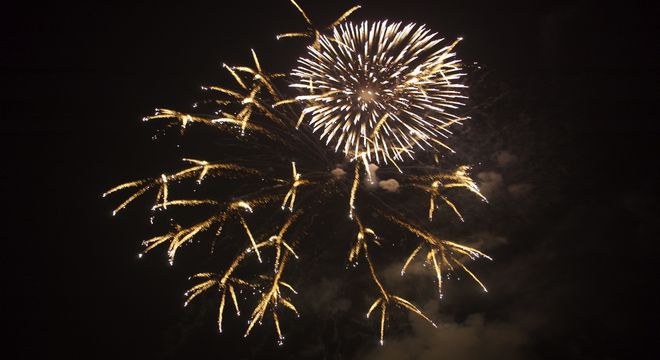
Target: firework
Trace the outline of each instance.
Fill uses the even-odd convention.
[[[121,191],[132,191],[113,211],[113,216],[144,195],[155,192],[154,214],[176,208],[189,208],[198,219],[185,225],[172,221],[171,230],[144,241],[140,257],[154,249],[164,247],[171,266],[182,247],[209,238],[213,244],[224,239],[222,230],[232,226],[243,239],[242,249],[223,266],[190,276],[198,282],[187,291],[185,305],[210,289],[218,289],[218,327],[221,332],[226,307],[232,306],[239,317],[240,301],[251,302],[246,294],[255,294],[254,307],[249,315],[245,337],[268,316],[272,319],[279,343],[284,339],[283,317],[299,314],[293,300],[297,292],[289,279],[292,264],[304,256],[299,247],[300,241],[313,241],[314,227],[309,219],[320,215],[339,198],[349,215],[335,220],[355,228],[355,238],[348,245],[348,262],[355,265],[362,259],[374,284],[375,300],[366,309],[367,318],[378,309],[381,345],[388,317],[394,307],[408,310],[435,325],[413,302],[391,292],[379,276],[374,258],[385,238],[377,236],[377,226],[387,222],[409,234],[414,250],[405,260],[401,273],[422,253],[433,272],[441,297],[443,281],[450,271],[464,271],[486,291],[484,285],[466,265],[466,261],[488,256],[476,249],[436,236],[419,223],[434,221],[433,212],[443,203],[462,220],[458,207],[451,199],[455,190],[465,190],[485,200],[464,165],[448,172],[439,166],[437,152],[447,147],[440,139],[450,133],[447,127],[465,118],[449,113],[460,105],[462,84],[455,82],[464,76],[452,51],[457,42],[444,46],[425,26],[366,22],[356,25],[343,22],[357,7],[351,8],[326,30],[317,30],[300,6],[291,0],[311,28],[308,32],[282,34],[279,38],[306,37],[314,40],[288,78],[297,94],[288,94],[278,79],[288,76],[265,72],[256,52],[251,50],[252,65],[233,66],[223,65],[236,83],[232,86],[206,86],[202,88],[218,97],[198,103],[196,107],[213,107],[212,116],[160,109],[143,121],[161,121],[184,128],[195,125],[214,129],[231,141],[222,158],[211,160],[183,158],[189,165],[181,170],[119,185],[106,192],[105,196]],[[399,174],[395,183],[411,191],[429,196],[421,205],[424,213],[428,203],[428,218],[411,215],[402,205],[388,201],[388,191],[377,191],[364,183],[375,183],[377,165],[381,163],[380,173]],[[233,192],[202,198],[176,198],[171,186],[189,182],[194,186],[213,181],[230,181]],[[411,156],[422,149],[433,154],[434,161],[428,164]],[[263,269],[246,275],[245,268],[254,269],[255,260]],[[257,212],[274,215],[258,217]]]
[[[413,158],[414,150],[434,150],[440,147],[449,148],[441,141],[451,133],[448,127],[465,119],[451,112],[464,104],[460,101],[466,97],[460,92],[465,86],[458,82],[465,74],[461,72],[461,64],[452,51],[459,40],[440,48],[442,40],[423,26],[383,22],[356,24],[348,23],[336,26],[330,36],[320,35],[318,49],[310,45],[306,57],[300,58],[292,74],[296,82],[292,86],[306,93],[295,98],[305,105],[300,120],[308,118],[309,124],[325,143],[354,159],[363,155],[377,163]]]

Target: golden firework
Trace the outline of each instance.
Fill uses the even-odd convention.
[[[460,81],[464,75],[460,62],[452,51],[460,39],[444,46],[439,38],[423,25],[381,22],[365,22],[359,24],[347,23],[334,28],[331,35],[320,35],[318,48],[310,45],[307,55],[298,59],[298,65],[291,74],[295,81],[291,86],[303,92],[294,99],[304,104],[301,119],[306,118],[309,124],[325,143],[342,152],[349,158],[357,158],[366,155],[367,159],[377,163],[400,162],[407,158],[414,158],[414,150],[450,149],[443,141],[451,132],[448,127],[467,119],[453,113],[463,104],[465,86]]]
[[[212,288],[218,289],[218,327],[221,332],[226,302],[231,301],[236,315],[240,317],[240,301],[250,302],[246,294],[256,295],[245,333],[245,337],[269,315],[272,319],[279,344],[284,340],[283,310],[298,315],[293,299],[297,292],[289,280],[289,266],[304,255],[300,253],[299,242],[312,238],[309,217],[324,214],[325,208],[339,198],[348,211],[348,216],[335,222],[355,227],[355,238],[348,245],[348,262],[356,265],[360,259],[364,260],[377,297],[367,308],[367,317],[379,308],[380,343],[383,343],[388,314],[396,307],[410,311],[436,326],[415,304],[390,291],[379,275],[373,255],[387,238],[378,237],[376,228],[389,222],[409,234],[414,249],[404,262],[401,276],[420,253],[426,252],[425,261],[430,264],[441,296],[444,277],[449,272],[462,269],[486,291],[483,284],[465,264],[469,260],[488,256],[478,250],[437,236],[417,224],[400,204],[388,204],[388,192],[374,190],[377,163],[387,164],[399,173],[398,181],[410,191],[429,195],[428,222],[432,221],[439,199],[463,220],[456,204],[450,198],[453,191],[464,189],[484,200],[466,165],[448,172],[435,163],[427,164],[418,159],[409,167],[404,166],[403,159],[422,149],[436,152],[447,147],[440,139],[450,133],[449,126],[466,118],[452,113],[462,104],[461,66],[452,51],[457,42],[441,47],[441,40],[423,26],[383,22],[355,24],[342,24],[357,7],[347,10],[325,33],[315,28],[300,6],[291,0],[310,26],[309,32],[283,34],[279,37],[311,37],[314,41],[291,75],[294,87],[306,94],[289,97],[276,80],[284,75],[265,72],[255,50],[250,51],[253,67],[222,65],[235,82],[234,86],[207,86],[203,88],[221,97],[201,103],[216,106],[211,116],[157,108],[155,115],[144,117],[145,121],[166,121],[183,129],[193,125],[210,127],[237,141],[216,160],[182,159],[189,165],[181,170],[119,185],[104,193],[103,197],[122,191],[132,191],[113,211],[113,216],[150,191],[155,193],[154,212],[170,211],[174,208],[191,208],[198,219],[185,226],[173,221],[170,230],[144,241],[142,255],[158,247],[165,247],[169,262],[172,266],[180,249],[202,239],[220,240],[227,225],[236,228],[243,248],[219,271],[211,270],[190,276],[198,282],[187,291],[185,305]],[[176,198],[172,186],[189,182],[195,185],[223,179],[236,185],[236,191],[204,198]],[[243,275],[246,263],[256,260],[264,271]],[[335,149],[341,149],[345,155],[337,167]],[[258,216],[256,212],[265,212],[276,216]],[[427,199],[419,205],[425,212]],[[379,215],[367,219],[367,213]],[[301,124],[306,118],[310,126]]]

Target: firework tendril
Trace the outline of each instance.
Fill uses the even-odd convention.
[[[152,212],[192,210],[193,221],[184,226],[172,220],[171,230],[144,241],[140,257],[156,248],[165,248],[171,266],[182,247],[209,238],[215,243],[228,237],[222,230],[232,226],[231,237],[242,247],[227,266],[190,276],[195,283],[186,293],[185,306],[207,291],[218,297],[218,327],[221,332],[223,319],[231,306],[238,317],[246,293],[257,296],[244,335],[248,336],[267,316],[271,318],[280,344],[284,339],[283,318],[300,313],[293,302],[298,291],[286,279],[302,256],[300,243],[314,240],[312,218],[340,203],[349,215],[332,220],[355,229],[355,237],[346,242],[348,263],[356,266],[361,259],[373,284],[374,300],[366,309],[366,318],[377,310],[381,346],[389,314],[396,308],[407,310],[435,325],[414,303],[390,291],[376,267],[374,256],[386,239],[377,235],[377,226],[390,226],[407,235],[413,250],[404,260],[401,277],[415,260],[421,257],[434,276],[438,294],[442,298],[443,281],[451,271],[464,271],[486,292],[485,286],[467,266],[467,261],[489,256],[478,250],[437,236],[422,225],[434,221],[440,205],[464,220],[452,197],[456,191],[466,191],[486,201],[464,165],[449,171],[440,166],[438,154],[452,150],[443,142],[451,133],[450,127],[468,118],[458,114],[465,98],[462,65],[453,52],[459,40],[446,43],[423,25],[381,22],[348,23],[346,19],[360,6],[352,7],[325,29],[318,29],[297,2],[290,0],[308,24],[308,31],[280,34],[278,38],[310,38],[312,42],[289,75],[265,72],[255,50],[251,51],[252,65],[223,66],[235,84],[202,88],[216,97],[195,104],[194,108],[211,107],[208,115],[160,109],[143,121],[160,121],[183,130],[191,125],[204,126],[218,132],[229,145],[220,159],[182,159],[189,165],[181,170],[119,185],[103,193],[104,197],[119,191],[130,193],[113,211],[113,216],[144,195],[156,194]],[[231,193],[203,198],[177,198],[171,188],[189,182],[193,186],[215,181],[233,185]],[[388,198],[405,189],[427,198],[412,215],[403,205]],[[396,188],[374,187],[378,174],[392,174]],[[241,270],[255,268],[255,263],[265,269],[250,273]]]

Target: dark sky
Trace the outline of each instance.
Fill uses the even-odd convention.
[[[191,270],[182,266],[168,267],[162,251],[137,261],[141,241],[150,235],[148,213],[137,207],[116,218],[109,215],[118,198],[102,199],[99,194],[122,181],[161,173],[185,154],[175,134],[151,141],[157,129],[139,121],[159,106],[186,110],[202,96],[199,86],[227,81],[220,64],[249,62],[249,48],[256,49],[269,69],[286,72],[305,48],[300,40],[274,41],[275,33],[300,30],[305,24],[287,0],[266,2],[228,1],[123,4],[27,4],[9,11],[11,19],[3,24],[0,64],[4,86],[0,109],[3,125],[2,197],[8,199],[3,256],[8,317],[5,327],[19,357],[62,354],[75,358],[180,358],[469,359],[605,359],[658,357],[654,342],[658,338],[655,266],[658,262],[657,177],[657,40],[651,38],[650,10],[629,1],[609,6],[594,2],[364,0],[352,20],[388,19],[424,23],[448,38],[465,37],[457,52],[464,60],[481,64],[472,84],[474,118],[453,141],[491,199],[489,205],[467,204],[463,240],[483,246],[496,260],[474,265],[491,290],[486,296],[465,280],[449,287],[445,300],[416,299],[441,325],[437,331],[404,314],[388,331],[385,348],[377,347],[377,325],[364,319],[366,302],[358,275],[320,255],[313,281],[301,274],[303,318],[285,320],[287,342],[278,348],[269,324],[243,340],[244,320],[228,320],[225,334],[219,336],[214,326],[215,304],[210,298],[184,309],[182,296]],[[318,24],[326,24],[354,2],[299,1]],[[392,275],[393,287],[434,287],[427,277],[412,275],[407,284]],[[392,273],[401,263],[391,263],[385,273]]]

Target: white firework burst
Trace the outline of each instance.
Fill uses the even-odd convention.
[[[461,39],[442,47],[442,40],[423,25],[366,21],[359,24],[346,23],[334,28],[332,34],[320,36],[318,46],[310,46],[306,55],[298,59],[298,66],[291,72],[294,82],[291,86],[300,89],[304,94],[295,97],[304,107],[298,125],[305,119],[315,132],[320,132],[320,138],[337,151],[341,150],[350,158],[366,157],[370,161],[374,158],[376,163],[401,162],[405,157],[414,158],[415,149],[437,151],[441,148],[450,149],[442,140],[452,133],[448,127],[465,119],[454,112],[463,105],[465,85],[460,82],[464,75],[460,61],[452,50]]]

